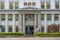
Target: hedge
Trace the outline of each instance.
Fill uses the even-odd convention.
[[[43,37],[60,37],[60,33],[45,33],[37,32],[39,33],[34,33],[34,36]]]
[[[18,32],[12,33],[14,32],[7,32],[9,33],[5,32],[2,32],[1,31],[0,36],[4,37],[9,36],[15,36],[13,37],[18,36],[24,36],[24,33],[22,32]]]

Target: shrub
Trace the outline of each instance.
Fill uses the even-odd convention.
[[[7,32],[2,32],[1,31],[0,36],[24,36],[24,33],[22,32],[14,32],[16,33],[11,32],[5,33]]]
[[[45,37],[60,37],[60,33],[43,33],[37,32],[39,33],[34,33],[34,36]]]

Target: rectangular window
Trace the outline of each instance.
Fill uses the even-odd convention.
[[[5,19],[5,14],[2,14],[1,16],[1,20],[4,21]]]
[[[2,25],[2,27],[1,30],[2,28],[1,32],[5,32],[5,25]]]
[[[31,2],[30,3],[29,1],[28,6],[31,6]]]
[[[15,16],[15,20],[19,20],[19,15],[17,13]]]
[[[19,2],[15,2],[15,9],[18,9],[19,7]]]
[[[44,32],[44,27],[45,26],[41,25],[41,32]]]
[[[44,14],[41,14],[41,20],[44,20]]]
[[[19,32],[19,28],[17,24],[16,27],[16,32]]]
[[[44,6],[44,2],[41,2],[41,8],[44,9],[45,5]]]
[[[12,32],[12,25],[9,25],[8,29],[10,30],[7,31]]]
[[[50,2],[47,2],[47,9],[50,9]]]
[[[27,6],[27,2],[24,2],[24,6]]]
[[[32,6],[36,6],[36,3],[34,2],[32,2]]]
[[[13,2],[9,2],[9,8],[12,9],[13,9]]]
[[[1,2],[1,9],[4,9],[4,2]]]
[[[51,21],[51,14],[48,14],[47,16],[47,20]]]
[[[59,2],[55,2],[55,8],[58,9],[59,9]]]
[[[13,14],[9,14],[8,16],[8,20],[11,21],[12,21],[13,16],[11,15]]]
[[[54,17],[55,22],[56,21],[59,20],[58,14],[55,14]]]

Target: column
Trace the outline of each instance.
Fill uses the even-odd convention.
[[[36,29],[37,23],[37,18],[36,20],[37,17],[35,13],[34,18],[34,32],[38,31],[37,27]]]
[[[59,15],[59,33],[60,31],[60,13]]]
[[[45,0],[45,9],[48,7],[46,6],[47,4]]]
[[[41,33],[41,14],[38,14],[38,28],[40,31]]]
[[[23,15],[19,14],[19,32],[22,32],[22,16]]]
[[[13,22],[12,31],[15,32],[15,27],[16,29],[15,24],[15,14],[13,14]]]
[[[55,0],[50,0],[50,7],[51,9],[55,9]],[[53,6],[52,7],[52,5],[53,5]]]
[[[5,27],[5,31],[8,32],[8,14],[6,14],[5,17],[6,21],[4,22],[6,22]]]
[[[47,14],[45,14],[44,22],[45,20],[44,29],[45,34],[47,31]]]
[[[5,4],[4,2],[5,6],[5,9],[9,9],[9,0],[5,0]]]
[[[25,14],[23,14],[23,31],[25,34]]]
[[[52,14],[52,24],[54,24],[54,14]]]

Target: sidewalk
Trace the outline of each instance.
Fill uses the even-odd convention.
[[[60,37],[6,37],[4,38],[0,38],[0,40],[60,40]]]

